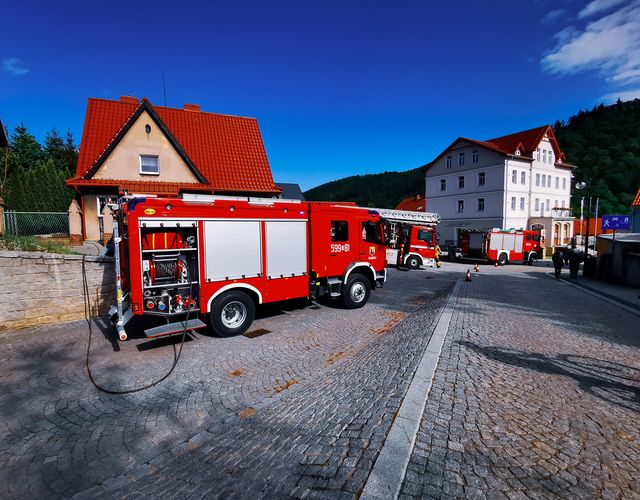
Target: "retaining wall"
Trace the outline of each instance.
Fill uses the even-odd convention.
[[[83,256],[28,252],[0,251],[0,330],[13,329],[85,318],[85,304],[83,288]],[[85,256],[85,268],[89,291],[89,300],[92,314],[105,314],[114,301],[115,293],[115,283],[113,258]]]

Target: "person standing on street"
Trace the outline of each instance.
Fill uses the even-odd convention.
[[[563,266],[564,265],[563,256],[559,248],[557,246],[552,256],[552,260],[554,267],[555,273],[555,277],[558,278],[560,277]]]

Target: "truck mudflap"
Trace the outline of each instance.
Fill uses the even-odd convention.
[[[386,283],[387,277],[387,269],[385,268],[384,270],[380,271],[376,271],[375,279],[376,285],[376,286],[381,287]]]

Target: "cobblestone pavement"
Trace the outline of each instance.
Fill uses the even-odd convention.
[[[392,271],[387,287],[373,292],[370,304],[353,312],[323,305],[290,304],[286,309],[261,308],[261,316],[247,335],[224,340],[199,334],[185,344],[181,360],[170,378],[150,390],[121,397],[98,392],[88,382],[83,360],[87,334],[86,323],[79,322],[2,334],[0,361],[0,497],[61,497],[196,496],[221,497],[354,496],[363,486],[421,356],[456,273],[429,271],[412,272]],[[96,325],[91,363],[96,380],[112,389],[132,388],[158,378],[168,369],[174,356],[175,340],[135,340],[112,345]]]
[[[640,338],[639,317],[549,277],[549,269],[510,266],[499,270],[482,270],[471,283],[463,283],[402,488],[401,497],[529,498],[640,498]]]

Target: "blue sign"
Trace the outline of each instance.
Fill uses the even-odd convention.
[[[615,230],[620,229],[630,229],[630,216],[626,215],[621,215],[617,216],[613,215],[602,215],[602,230],[613,229]]]

